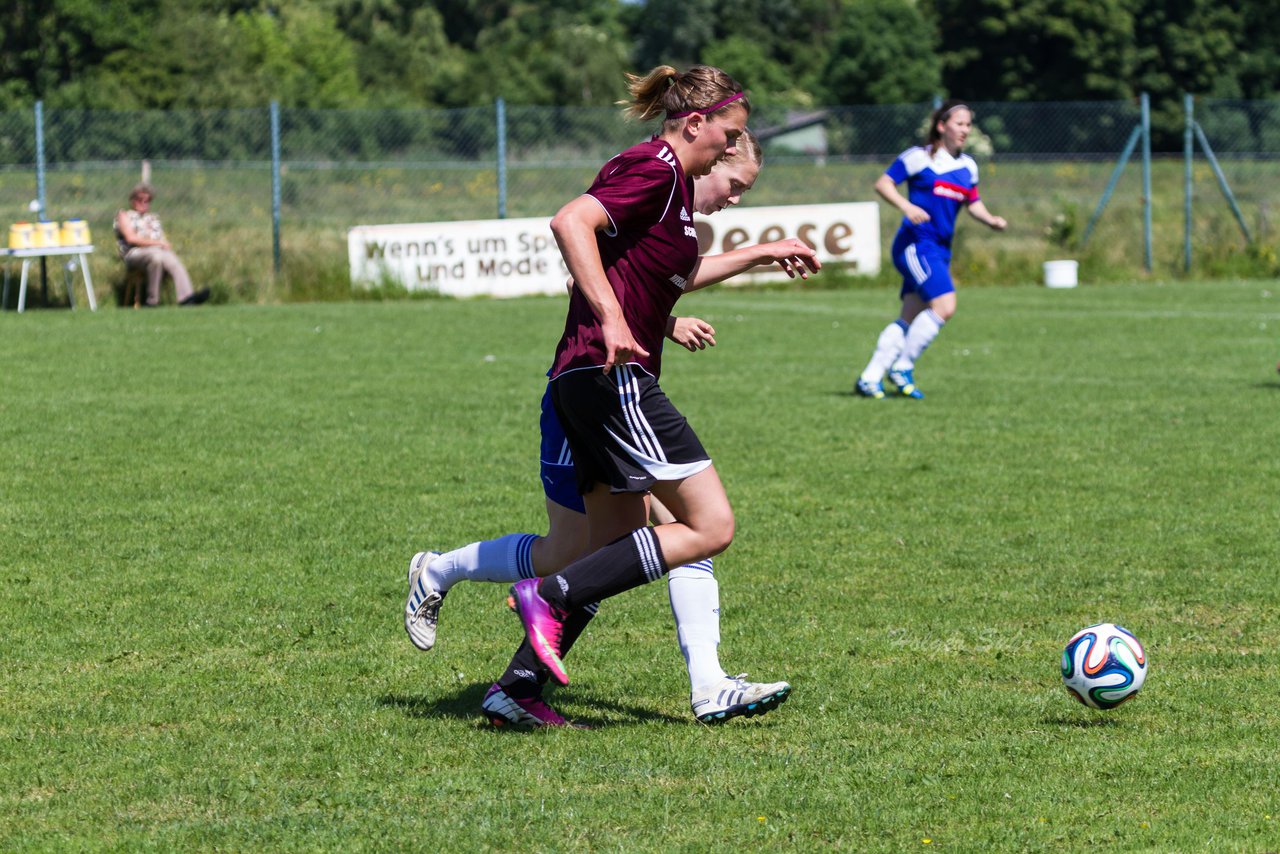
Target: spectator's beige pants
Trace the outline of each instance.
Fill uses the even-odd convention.
[[[161,286],[164,275],[168,273],[174,282],[176,299],[180,303],[194,292],[189,275],[182,262],[174,252],[157,246],[131,248],[124,257],[125,265],[131,269],[146,268],[148,282],[147,302],[150,306],[159,304]]]

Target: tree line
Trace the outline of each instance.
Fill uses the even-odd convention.
[[[681,67],[698,61],[722,66],[743,81],[757,101],[794,107],[919,102],[944,93],[982,101],[1057,101],[1126,99],[1147,90],[1159,104],[1176,103],[1182,92],[1221,98],[1264,99],[1280,94],[1280,19],[1268,0],[920,0],[348,0],[17,0],[0,20],[0,109],[23,109],[38,99],[52,107],[124,110],[249,107],[275,100],[285,106],[326,108],[459,107],[491,104],[498,95],[514,105],[603,106],[623,96],[622,73],[668,63]]]

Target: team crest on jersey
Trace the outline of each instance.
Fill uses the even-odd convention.
[[[682,206],[681,210],[679,215],[681,220],[687,222],[692,220],[686,208]]]

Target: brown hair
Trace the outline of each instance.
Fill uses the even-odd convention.
[[[945,101],[931,114],[926,139],[927,147],[933,150],[941,139],[941,135],[937,127],[939,123],[945,121],[956,109],[964,109],[970,112],[972,118],[975,112],[961,99],[950,99]]]
[[[129,195],[129,201],[131,202],[135,200],[140,196],[144,194],[154,198],[154,191],[151,185],[145,182],[140,182],[134,186]]]
[[[713,115],[733,104],[741,104],[749,115],[751,106],[740,84],[725,72],[713,66],[697,65],[682,73],[668,65],[655,68],[643,76],[626,74],[631,101],[620,101],[626,114],[643,122],[661,116],[675,116],[682,113],[707,111],[704,115]],[[666,119],[664,126],[674,127],[682,116]]]

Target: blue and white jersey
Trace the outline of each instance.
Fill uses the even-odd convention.
[[[961,206],[978,201],[978,167],[972,157],[962,153],[956,158],[942,145],[932,156],[927,148],[918,146],[904,151],[884,172],[897,184],[907,181],[909,201],[930,214],[930,221],[916,225],[904,217],[900,231],[908,233],[912,242],[923,240],[950,247],[955,230],[956,220]]]

